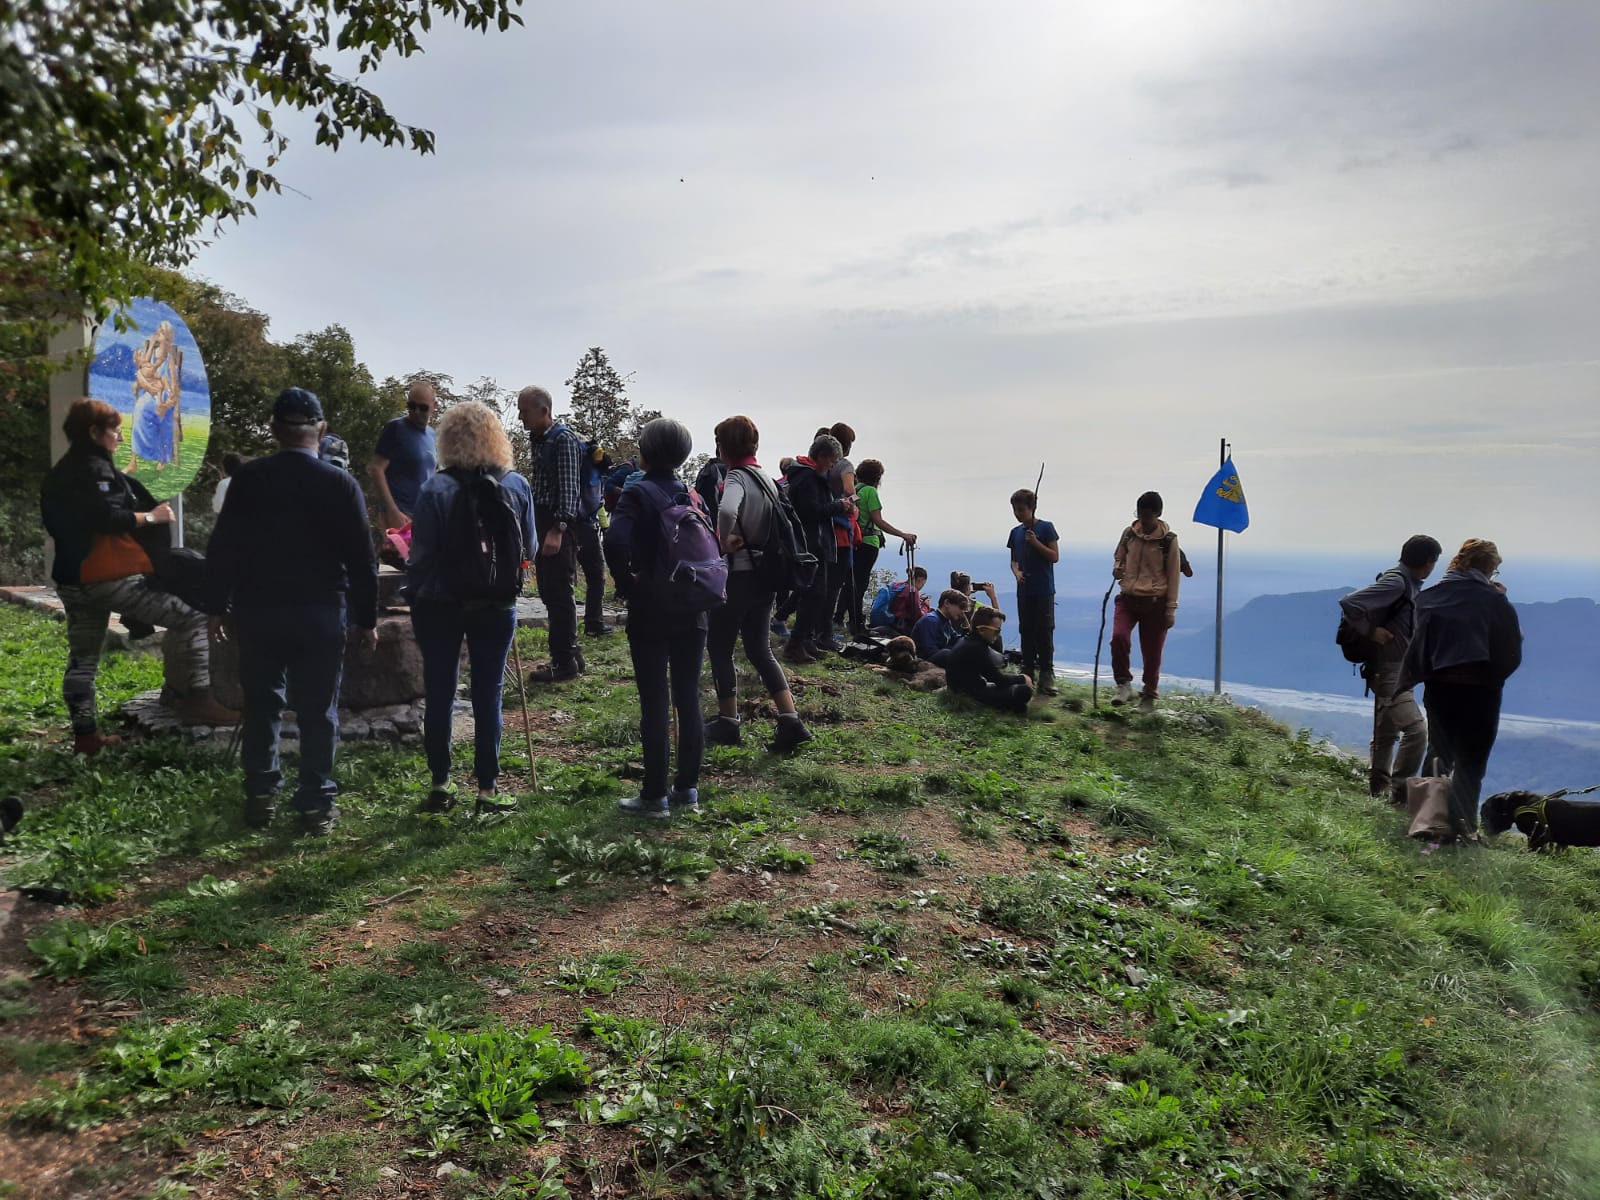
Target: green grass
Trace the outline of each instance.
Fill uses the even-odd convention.
[[[340,753],[345,821],[326,841],[250,833],[239,820],[238,775],[202,750],[153,741],[80,762],[60,750],[61,626],[0,610],[0,789],[30,802],[6,878],[67,888],[89,905],[64,917],[23,909],[33,979],[0,992],[0,1070],[16,1130],[46,1140],[112,1121],[116,1139],[81,1150],[73,1186],[87,1196],[150,1194],[237,1176],[254,1143],[236,1132],[269,1120],[288,1151],[252,1194],[383,1195],[391,1162],[433,1186],[432,1161],[445,1155],[476,1174],[447,1186],[462,1197],[585,1195],[608,1187],[661,1196],[1000,1197],[1560,1198],[1600,1195],[1599,863],[1589,851],[1535,857],[1512,838],[1485,849],[1421,857],[1394,813],[1364,796],[1360,771],[1251,713],[1182,698],[1153,718],[1087,710],[1079,688],[1017,720],[893,688],[843,662],[806,669],[795,692],[819,739],[790,761],[749,746],[711,756],[699,815],[647,830],[614,810],[638,764],[623,646],[594,646],[585,678],[538,697],[539,782],[510,821],[411,816],[424,765],[410,752],[351,746]],[[101,680],[105,707],[157,681],[152,659],[110,654]],[[84,1042],[67,1015],[83,1000],[110,1007]],[[147,1141],[172,1149],[159,1168],[124,1151]],[[525,768],[519,737],[507,737],[508,773]],[[539,657],[541,635],[521,633],[524,660]]]

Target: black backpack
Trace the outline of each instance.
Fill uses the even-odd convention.
[[[779,596],[793,590],[804,591],[814,583],[819,561],[807,548],[803,526],[786,492],[759,470],[740,466],[747,480],[755,480],[772,507],[766,543],[761,546],[746,546],[758,580]]]
[[[445,472],[459,484],[446,519],[439,551],[442,578],[451,598],[461,603],[513,601],[523,592],[529,557],[515,503],[503,482],[505,472],[487,469],[450,468]]]
[[[1342,610],[1334,639],[1339,647],[1345,660],[1355,664],[1369,664],[1377,655],[1381,647],[1375,640],[1358,633]],[[1392,618],[1402,605],[1414,603],[1408,588],[1389,610],[1385,617],[1385,623]],[[1383,578],[1390,571],[1384,571],[1375,576],[1375,581]]]

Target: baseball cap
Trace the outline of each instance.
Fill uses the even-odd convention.
[[[317,396],[308,390],[300,388],[288,388],[280,392],[275,401],[272,412],[272,421],[287,425],[315,425],[323,421],[323,411]]]

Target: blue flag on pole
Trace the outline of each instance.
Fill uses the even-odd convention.
[[[1193,517],[1194,522],[1240,533],[1249,527],[1249,514],[1244,492],[1230,455],[1211,479],[1196,506]]]

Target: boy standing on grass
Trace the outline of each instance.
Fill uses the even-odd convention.
[[[1133,632],[1138,629],[1143,669],[1143,686],[1139,698],[1139,708],[1153,711],[1158,694],[1161,662],[1167,632],[1174,626],[1179,597],[1179,579],[1185,562],[1175,534],[1161,517],[1164,508],[1161,496],[1151,490],[1136,500],[1136,520],[1123,532],[1114,556],[1113,577],[1122,585],[1115,602],[1111,651],[1113,674],[1117,684],[1113,705],[1124,705],[1133,702],[1131,654]]]
[[[1053,696],[1057,693],[1053,681],[1053,634],[1055,615],[1054,565],[1059,561],[1059,538],[1053,523],[1036,517],[1036,493],[1022,488],[1011,496],[1012,510],[1019,523],[1012,531],[1008,540],[1011,569],[1017,584],[1018,616],[1023,671],[1033,683],[1037,679],[1036,691],[1041,695]]]

